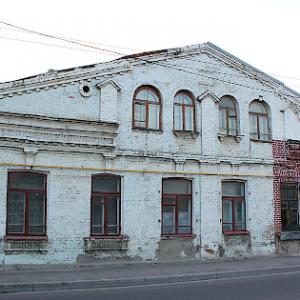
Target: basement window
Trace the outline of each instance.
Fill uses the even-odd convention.
[[[162,235],[192,235],[192,184],[191,180],[178,178],[171,178],[169,179],[163,179],[162,211]]]

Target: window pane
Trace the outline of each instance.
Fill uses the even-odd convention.
[[[143,88],[145,89],[140,90],[137,94],[135,98],[135,99],[149,101],[155,102],[159,102],[159,101],[158,97],[155,92],[148,88]]]
[[[297,184],[292,184],[286,183],[281,185],[281,200],[290,201],[288,200],[297,201],[298,199],[298,191]]]
[[[227,134],[227,119],[226,110],[221,109],[220,112],[220,129],[221,133],[226,134]]]
[[[249,109],[250,112],[255,113],[265,113],[266,115],[267,111],[267,110],[264,104],[257,101],[252,101],[254,102],[251,102]]]
[[[222,208],[223,210],[223,230],[233,230],[232,223],[232,201],[230,200],[223,200]]]
[[[134,126],[141,127],[146,127],[146,105],[141,104],[137,103],[135,103],[134,106]]]
[[[163,197],[163,205],[176,205],[176,197]]]
[[[94,196],[92,200],[92,214],[91,218],[92,226],[92,235],[99,235],[104,234],[104,197],[102,196]]]
[[[234,211],[235,217],[235,230],[245,230],[245,208],[244,204],[245,205],[244,201],[235,201]]]
[[[259,116],[259,120],[260,134],[260,138],[263,140],[269,140],[269,136],[268,121],[268,117],[266,116]]]
[[[193,103],[192,104],[192,100],[187,94],[183,94],[183,103],[188,105],[192,105]]]
[[[26,173],[21,172],[19,173],[9,173],[9,188],[28,189],[35,189],[44,190],[45,188],[45,180],[46,176],[42,174]]]
[[[29,223],[28,233],[31,234],[44,234],[45,232],[44,221],[45,223],[45,195],[41,193],[30,193],[29,196]]]
[[[177,130],[183,130],[183,121],[182,110],[182,106],[176,105],[174,105],[174,129]]]
[[[116,177],[96,176],[95,175],[92,179],[93,183],[93,192],[120,192],[120,178]]]
[[[185,106],[185,130],[190,131],[194,130],[193,129],[193,107]]]
[[[119,232],[119,196],[108,196],[106,197],[107,203],[107,207],[108,211],[107,214],[108,218],[107,223],[107,233],[110,234],[118,234]]]
[[[249,115],[250,121],[250,137],[254,139],[258,139],[258,133],[257,116],[255,115],[251,114]]]
[[[289,226],[295,226],[295,228],[298,224],[298,202],[294,201],[290,201],[288,204],[289,208],[288,214]]]
[[[190,198],[185,198],[187,199],[178,199],[178,233],[187,233],[191,232],[191,218],[190,220],[191,212],[191,202]]]
[[[166,179],[168,180],[163,180],[163,193],[166,194],[191,194],[191,181],[187,180],[186,180]]]
[[[229,111],[229,118],[228,122],[229,126],[228,133],[230,135],[236,135],[236,127],[237,129],[236,124],[236,116],[234,111]]]
[[[175,207],[173,206],[163,206],[163,210],[162,233],[167,234],[174,234],[175,232]]]
[[[244,183],[236,182],[222,182],[222,195],[225,196],[240,196],[240,197],[244,196]]]
[[[229,97],[222,97],[222,98],[219,105],[220,108],[228,108],[235,109],[235,108],[234,104],[233,99],[232,99]]]
[[[183,93],[179,93],[175,96],[174,103],[180,104],[183,104],[184,102]]]
[[[7,214],[7,221],[8,227],[7,229],[8,233],[24,233],[25,231],[24,224],[25,226],[25,193],[21,192],[8,192]]]
[[[159,129],[159,118],[160,106],[155,104],[149,104],[149,113],[148,128],[153,129]]]

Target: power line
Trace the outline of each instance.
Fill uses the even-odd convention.
[[[108,47],[113,48],[126,50],[133,51],[140,51],[140,50],[132,48],[124,47],[125,46],[120,46],[109,44],[100,43],[92,41],[83,40],[79,39],[70,38],[62,36],[62,38],[74,41],[82,42],[84,43],[96,45]],[[23,30],[12,28],[6,28],[0,27],[0,30],[15,31],[13,32],[23,33],[32,34],[32,32],[28,32]]]
[[[100,50],[96,51],[86,49],[82,49],[73,47],[63,46],[60,45],[47,43],[34,41],[21,39],[8,37],[4,36],[0,36],[1,39],[4,39],[16,41],[30,43],[42,45],[47,46],[62,48],[67,49],[79,51],[92,53],[96,53],[98,54],[102,52],[98,51]],[[108,53],[104,53],[102,54],[109,55],[114,55],[116,54]]]

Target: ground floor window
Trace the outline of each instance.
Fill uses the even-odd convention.
[[[93,236],[120,235],[120,201],[121,197],[120,186],[120,177],[116,176],[96,175],[92,177],[92,188],[91,211],[91,235]]]
[[[225,181],[222,184],[222,211],[223,217],[222,215],[223,232],[238,231],[246,231],[246,219],[245,196],[245,188],[243,182]]]
[[[295,230],[299,230],[298,209],[298,184],[296,183],[282,183],[281,186],[281,214],[282,230],[284,231]]]
[[[22,236],[39,235],[45,235],[46,233],[46,175],[38,173],[22,172],[9,172],[8,175],[7,208],[7,235],[18,235]]]
[[[191,180],[175,178],[168,179],[163,179],[162,207],[162,235],[177,235],[192,234],[192,184]]]

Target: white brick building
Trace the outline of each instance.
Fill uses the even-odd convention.
[[[152,52],[129,56],[111,62],[59,71],[53,70],[37,76],[0,84],[0,206],[0,234],[1,238],[0,260],[4,264],[89,262],[101,259],[123,258],[140,259],[162,259],[192,257],[201,258],[265,255],[275,253],[274,226],[272,140],[300,140],[300,95],[286,87],[282,83],[245,63],[210,43],[193,46]]]

